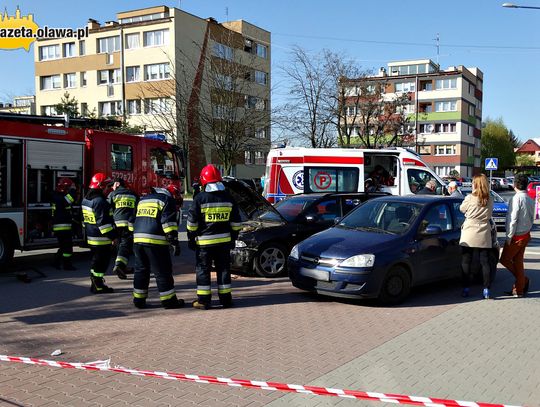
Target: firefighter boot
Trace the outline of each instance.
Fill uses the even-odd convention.
[[[118,278],[123,280],[127,279],[127,276],[124,267],[125,269],[125,267],[118,264],[114,266],[113,271],[118,277]]]
[[[175,295],[174,297],[164,300],[161,301],[162,306],[166,309],[175,309],[180,308],[184,306],[184,300],[182,299],[178,299]]]
[[[200,302],[196,300],[197,301],[193,301],[192,306],[197,309],[206,310],[210,309],[210,304]]]
[[[146,308],[146,298],[138,298],[134,297],[133,299],[133,303],[135,307],[139,309],[143,309]]]
[[[91,276],[91,286],[90,291],[95,294],[113,293],[114,289],[105,285],[105,280],[101,277],[97,277]]]

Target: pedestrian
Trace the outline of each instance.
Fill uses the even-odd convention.
[[[187,225],[189,248],[196,251],[196,268],[197,300],[192,303],[193,307],[199,309],[209,309],[211,305],[211,270],[213,261],[217,274],[218,294],[221,305],[225,308],[233,306],[230,269],[230,249],[234,247],[238,233],[241,228],[240,217],[237,206],[223,184],[221,174],[215,166],[210,164],[202,169],[200,177],[201,191],[194,199],[188,213]]]
[[[114,292],[113,288],[106,286],[104,277],[109,265],[111,254],[111,250],[115,237],[114,222],[111,213],[111,208],[104,195],[104,191],[112,180],[103,173],[96,173],[92,178],[89,186],[89,190],[81,204],[84,224],[87,242],[90,247],[92,254],[90,269],[91,285],[90,291],[95,294],[111,293]]]
[[[516,193],[509,202],[506,220],[506,240],[503,249],[500,261],[502,265],[508,269],[515,277],[515,281],[510,292],[505,293],[517,297],[522,297],[528,294],[530,279],[525,276],[523,259],[525,250],[531,238],[530,233],[533,224],[535,208],[534,201],[530,198],[526,192],[528,181],[527,177],[523,174],[517,174],[514,179],[514,189]]]
[[[437,186],[436,182],[432,179],[431,179],[426,182],[426,183],[424,187],[415,194],[420,195],[435,195],[436,193],[436,186]]]
[[[129,257],[133,249],[133,225],[135,218],[135,210],[138,197],[131,189],[127,188],[125,180],[118,178],[113,181],[112,190],[107,199],[113,211],[113,218],[116,228],[116,234],[118,238],[117,254],[113,270],[120,279],[126,279],[128,274],[133,273],[133,269],[128,267]]]
[[[460,210],[465,216],[465,220],[461,228],[461,233],[460,244],[462,248],[462,283],[463,287],[462,294],[463,297],[468,297],[471,280],[472,260],[474,255],[478,254],[482,270],[483,282],[483,299],[490,299],[491,270],[489,259],[489,254],[493,247],[491,221],[494,201],[490,194],[489,183],[487,177],[483,174],[473,176],[472,189],[472,193],[466,196],[460,206]]]
[[[457,183],[455,181],[451,181],[447,186],[448,194],[449,192],[450,197],[463,198],[463,194],[459,191],[457,187]]]
[[[184,306],[184,299],[177,299],[174,283],[170,246],[174,247],[174,256],[180,256],[180,246],[178,240],[178,213],[176,207],[182,198],[179,189],[174,185],[170,184],[167,188],[153,188],[151,193],[140,198],[137,207],[134,225],[134,243],[135,265],[133,300],[134,306],[140,309],[145,308],[151,271],[154,273],[162,307],[168,309],[175,309]]]
[[[64,270],[71,271],[76,270],[72,263],[73,246],[72,237],[72,224],[73,220],[72,205],[75,199],[76,188],[74,182],[69,178],[63,177],[58,180],[56,188],[53,194],[52,204],[51,202],[52,214],[53,232],[57,239],[59,247],[54,260],[54,266],[59,270],[62,266]]]

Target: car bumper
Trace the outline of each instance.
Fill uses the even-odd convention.
[[[288,264],[289,277],[292,283],[295,287],[306,291],[315,292],[322,295],[345,298],[374,298],[378,296],[378,289],[379,285],[374,276],[383,275],[375,270],[370,270],[363,273],[348,273],[336,272],[331,268],[321,267],[313,268],[307,267],[300,262],[289,259]]]
[[[505,229],[506,223],[506,213],[493,213],[492,217],[495,224],[497,228],[501,228]]]
[[[230,251],[231,259],[231,271],[239,271],[245,273],[251,273],[253,270],[253,260],[257,252],[257,249],[247,248],[235,248]]]

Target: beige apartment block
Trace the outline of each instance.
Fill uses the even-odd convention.
[[[246,151],[239,151],[233,174],[241,178],[260,177],[264,172],[266,156],[270,147],[270,120],[271,36],[269,32],[243,20],[219,23],[213,18],[204,19],[176,8],[159,6],[117,13],[117,20],[101,24],[91,18],[88,23],[89,36],[82,39],[39,40],[34,48],[35,65],[36,113],[46,115],[56,115],[55,106],[66,92],[77,100],[81,116],[113,117],[125,120],[132,126],[141,126],[145,133],[165,134],[170,140],[186,147],[189,151],[190,178],[195,177],[203,165],[212,162],[218,164],[213,147],[204,136],[205,128],[202,117],[216,107],[207,105],[212,100],[211,71],[216,67],[242,67],[242,91],[237,108],[245,112],[253,108],[260,110],[263,117],[251,131],[253,139]],[[226,83],[231,79],[222,74]]]
[[[448,176],[454,169],[463,177],[470,177],[481,169],[480,156],[482,119],[483,74],[480,69],[461,66],[451,66],[443,70],[434,62],[428,59],[390,62],[387,68],[381,68],[377,76],[356,79],[348,78],[346,86],[350,86],[356,81],[382,81],[386,84],[384,98],[390,100],[404,94],[409,96],[410,104],[404,107],[404,112],[409,120],[409,127],[414,136],[414,141],[409,146],[420,154],[425,162],[441,176]]]

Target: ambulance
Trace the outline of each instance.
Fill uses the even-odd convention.
[[[428,180],[434,180],[437,185],[436,193],[442,195],[446,191],[444,181],[413,151],[405,148],[397,147],[382,149],[353,149],[285,147],[270,150],[267,160],[263,195],[269,202],[274,203],[290,195],[301,193],[354,192],[364,192],[365,182],[377,167],[381,166],[388,175],[388,183],[379,187],[380,191],[387,192],[396,195],[406,195],[415,193],[424,187]]]

